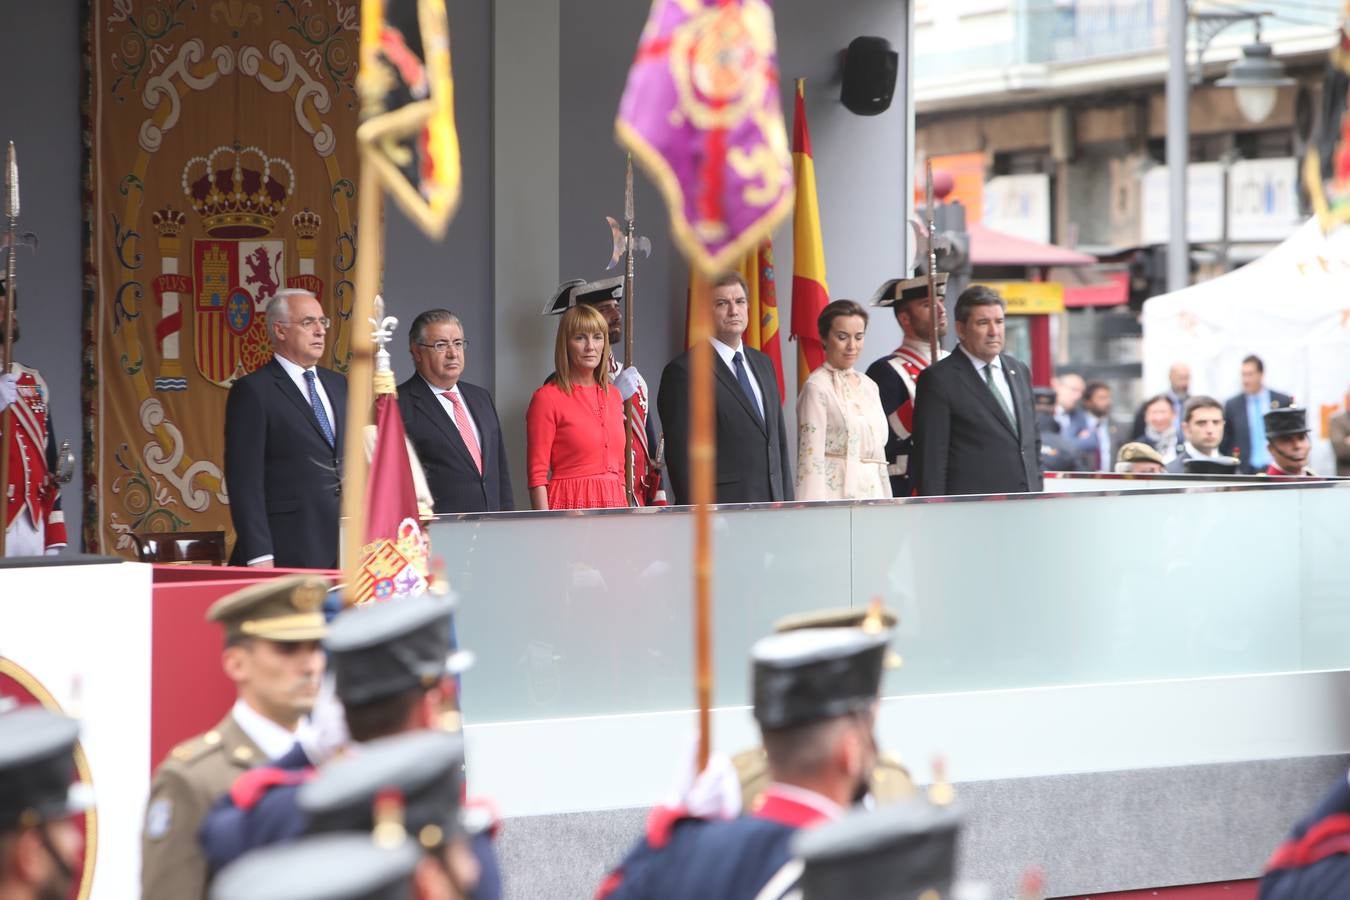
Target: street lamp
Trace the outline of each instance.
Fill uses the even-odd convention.
[[[1272,57],[1270,46],[1260,40],[1260,20],[1268,11],[1228,10],[1193,13],[1189,7],[1190,0],[1169,0],[1168,51],[1169,65],[1166,81],[1166,157],[1169,185],[1169,235],[1167,265],[1168,292],[1179,290],[1189,283],[1189,243],[1186,228],[1186,181],[1189,158],[1189,96],[1187,46],[1187,24],[1193,22],[1196,30],[1197,60],[1193,78],[1196,85],[1203,81],[1203,56],[1209,44],[1218,33],[1238,22],[1251,21],[1255,24],[1255,42],[1244,47],[1242,57],[1231,66],[1226,77],[1217,82],[1218,87],[1235,87],[1235,99],[1244,117],[1251,122],[1260,122],[1270,115],[1276,101],[1278,88],[1294,82],[1284,77],[1284,67]]]
[[[1278,88],[1295,85],[1295,80],[1285,76],[1284,65],[1272,57],[1270,45],[1260,40],[1259,20],[1257,20],[1256,41],[1243,48],[1242,57],[1233,63],[1225,77],[1216,82],[1216,86],[1235,88],[1235,101],[1247,122],[1255,124],[1265,121],[1273,110],[1276,103]]]

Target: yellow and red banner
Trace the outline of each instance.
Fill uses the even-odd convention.
[[[813,159],[804,103],[803,79],[797,79],[792,154],[796,187],[793,232],[793,275],[791,299],[791,335],[798,345],[798,383],[800,387],[812,371],[824,362],[824,350],[817,328],[818,315],[830,301],[826,278],[825,261]]]
[[[224,406],[229,385],[271,358],[262,311],[277,289],[300,286],[315,293],[334,322],[322,366],[346,370],[356,249],[355,212],[358,20],[353,4],[254,3],[131,4],[121,0],[90,0],[85,48],[89,95],[84,124],[87,151],[85,343],[86,473],[85,542],[91,552],[134,554],[133,531],[230,530],[228,494],[222,479]]]
[[[461,191],[460,149],[454,119],[453,82],[446,0],[361,0],[362,32],[361,50],[363,115],[358,135],[382,184],[411,220],[433,239],[442,237],[458,207]]]

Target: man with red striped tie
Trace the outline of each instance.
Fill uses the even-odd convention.
[[[468,343],[460,320],[447,309],[430,309],[416,316],[409,331],[410,350],[416,373],[398,386],[398,403],[405,430],[420,459],[433,498],[435,513],[499,511],[514,509],[502,431],[495,406],[488,390],[461,379],[466,366]]]

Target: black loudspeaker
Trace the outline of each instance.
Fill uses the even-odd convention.
[[[888,109],[892,100],[898,73],[898,56],[887,39],[879,37],[858,37],[853,40],[847,49],[844,65],[841,98],[843,105],[857,115],[877,115]]]

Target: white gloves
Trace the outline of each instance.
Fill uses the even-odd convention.
[[[615,385],[625,403],[639,390],[641,379],[636,368],[630,366],[621,370],[614,380]]]
[[[733,763],[725,753],[714,752],[710,754],[707,766],[702,772],[696,774],[698,741],[695,739],[686,758],[677,763],[672,793],[666,799],[664,806],[685,810],[690,816],[715,820],[735,818],[741,811],[741,785]]]
[[[18,394],[17,385],[17,376],[12,373],[6,373],[0,376],[0,410],[4,409],[16,402]]]

